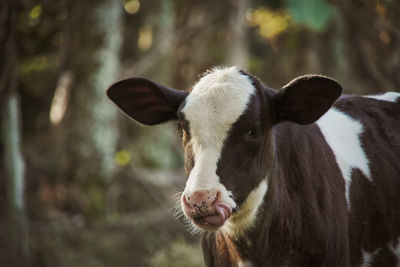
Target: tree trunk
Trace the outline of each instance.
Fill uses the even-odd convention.
[[[111,181],[114,174],[114,160],[118,139],[118,132],[116,116],[117,111],[105,95],[106,88],[117,79],[120,66],[119,56],[122,40],[121,25],[122,17],[122,6],[120,0],[105,0],[93,5],[93,13],[85,14],[79,18],[79,27],[74,34],[74,39],[71,68],[74,73],[74,79],[70,94],[70,100],[66,118],[66,122],[63,126],[68,135],[68,145],[67,143],[69,173],[70,179],[78,181],[82,189],[86,191],[87,203],[87,214],[98,215],[104,213],[107,209],[104,196],[104,190]],[[85,10],[85,2],[75,1],[72,9],[79,13]]]
[[[91,122],[92,126],[88,134],[93,146],[93,150],[97,152],[100,159],[100,172],[103,179],[107,182],[111,181],[113,175],[114,165],[114,158],[118,137],[117,125],[115,124],[116,110],[110,103],[105,95],[105,89],[118,77],[119,65],[119,54],[122,41],[122,37],[120,27],[121,23],[122,9],[120,0],[106,0],[96,10],[95,24],[98,25],[98,29],[103,32],[103,45],[93,55],[95,62],[100,65],[94,72],[91,78],[92,88],[92,96],[89,105],[91,116]]]
[[[4,107],[2,113],[2,129],[3,127],[2,141],[4,148],[4,171],[7,178],[9,217],[9,221],[8,229],[11,230],[10,236],[11,240],[10,244],[12,256],[15,266],[28,266],[28,228],[24,194],[25,190],[25,164],[24,159],[21,153],[21,119],[19,98],[17,92],[12,92],[5,95]]]
[[[228,52],[226,56],[226,60],[229,65],[235,65],[246,70],[248,67],[248,61],[247,38],[247,28],[246,24],[245,19],[246,12],[249,6],[249,0],[240,0],[242,1],[231,0],[232,9],[229,28],[231,32],[230,33],[230,41],[227,45]]]
[[[376,1],[340,0],[331,2],[339,11],[343,25],[342,30],[344,46],[349,66],[351,70],[349,74],[354,82],[353,88],[361,88],[352,92],[354,93],[369,93],[391,91],[400,91],[400,77],[399,73],[400,65],[400,18],[398,15],[400,11],[400,3],[397,1]],[[356,9],[358,12],[351,12]]]
[[[4,34],[0,44],[2,62],[0,62],[0,79],[1,119],[1,141],[3,148],[3,162],[4,172],[1,176],[6,178],[5,182],[8,204],[8,211],[7,222],[3,230],[2,237],[7,239],[8,248],[3,248],[7,251],[9,249],[9,259],[2,259],[10,265],[15,266],[28,266],[28,232],[24,193],[25,185],[25,164],[24,159],[21,153],[21,112],[17,87],[16,64],[17,60],[16,41],[16,28],[15,30],[17,11],[19,2],[11,0],[1,3],[2,16],[0,17],[1,21],[1,29]]]

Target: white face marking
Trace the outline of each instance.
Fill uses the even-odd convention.
[[[365,267],[369,267],[372,261],[372,257],[371,253],[364,251],[362,251],[362,259],[363,257],[362,265],[360,266]]]
[[[397,240],[397,246],[394,245],[394,242],[389,243],[388,248],[389,246],[389,248],[395,255],[397,259],[397,265],[400,266],[400,236]]]
[[[367,95],[363,97],[365,97],[374,99],[382,101],[395,102],[396,102],[399,97],[400,97],[400,93],[394,92],[388,92],[381,95]]]
[[[378,252],[379,254],[380,248],[379,248],[372,252],[370,252],[362,251],[362,255],[363,261],[361,267],[370,267],[372,262],[373,262],[373,258]]]
[[[225,202],[235,209],[236,203],[229,197],[229,193],[216,174],[218,161],[221,155],[222,148],[232,124],[236,122],[239,117],[246,109],[251,96],[255,93],[255,89],[250,78],[240,73],[236,66],[231,68],[215,69],[210,73],[201,78],[187,98],[186,103],[182,111],[189,122],[191,134],[191,143],[195,161],[195,165],[189,175],[184,192],[185,195],[199,190],[214,189],[220,190],[221,196],[221,201]]]
[[[253,189],[247,197],[245,201],[238,212],[234,213],[228,220],[224,226],[223,230],[229,234],[232,237],[236,239],[241,236],[244,232],[246,230],[253,226],[256,218],[257,213],[261,204],[262,204],[268,188],[267,179],[263,179],[260,183],[257,188]]]
[[[346,190],[345,195],[348,207],[350,210],[350,196],[351,178],[352,168],[359,168],[369,181],[372,181],[369,165],[369,161],[361,145],[360,136],[363,131],[363,125],[346,114],[334,108],[332,108],[326,113],[316,122],[324,136],[326,141],[331,148],[334,154],[345,181]]]

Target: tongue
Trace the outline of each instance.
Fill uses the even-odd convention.
[[[219,215],[214,215],[210,216],[204,217],[204,220],[209,224],[215,226],[219,226],[223,224],[224,222],[223,218]]]
[[[204,220],[208,223],[214,226],[221,226],[230,216],[232,212],[232,208],[228,205],[224,203],[216,203],[214,207],[218,214],[219,215],[215,215],[204,217]]]

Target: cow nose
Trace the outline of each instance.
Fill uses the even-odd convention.
[[[189,193],[185,193],[182,198],[184,214],[189,217],[195,224],[206,227],[210,226],[215,227],[219,227],[223,225],[225,221],[229,218],[232,213],[232,208],[225,202],[221,200],[221,193],[216,190],[202,190]]]
[[[217,200],[219,193],[217,190],[201,190],[185,194],[183,199],[185,204],[189,206],[192,209],[207,209],[212,206],[215,201]]]

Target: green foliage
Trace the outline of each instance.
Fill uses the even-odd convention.
[[[33,254],[32,259],[34,267],[52,266],[67,267],[71,266],[80,267],[100,267],[119,266],[123,267],[134,266],[138,267],[143,266],[179,266],[188,267],[203,266],[202,254],[200,252],[200,248],[197,242],[190,243],[178,234],[174,237],[170,236],[168,227],[161,227],[159,221],[155,224],[143,223],[138,224],[130,222],[124,218],[114,222],[99,220],[94,224],[86,225],[84,219],[79,216],[75,216],[65,221],[54,221],[50,224],[43,224],[43,233],[36,232],[32,233],[33,240],[32,244]],[[125,219],[126,223],[120,223]]]
[[[33,7],[30,12],[30,18],[35,19],[39,17],[41,15],[42,11],[42,7],[41,5],[37,5]]]
[[[286,30],[289,26],[291,18],[288,13],[284,10],[275,10],[265,7],[261,7],[249,12],[247,18],[249,26],[258,26],[258,30],[260,35],[267,39],[272,39],[274,38]]]
[[[150,261],[152,267],[157,267],[161,266],[166,267],[173,267],[177,266],[184,267],[199,267],[204,266],[202,254],[198,252],[202,249],[198,244],[194,245],[188,244],[183,238],[179,237],[171,243],[170,246],[157,251],[154,255]]]
[[[296,0],[286,0],[287,6],[290,13],[292,17],[297,23],[301,23],[316,31],[321,31],[325,30],[333,16],[333,8],[324,1],[326,0],[306,0],[302,1]]]
[[[106,215],[105,206],[105,195],[104,188],[101,186],[95,184],[91,184],[93,185],[87,187],[86,194],[87,192],[86,198],[85,209],[86,207],[85,213],[88,214],[88,217],[98,218]]]
[[[137,140],[131,145],[132,163],[139,167],[170,169],[181,167],[183,165],[183,161],[181,151],[176,148],[180,146],[175,129],[175,123],[168,124],[157,126],[140,128],[141,134]]]

